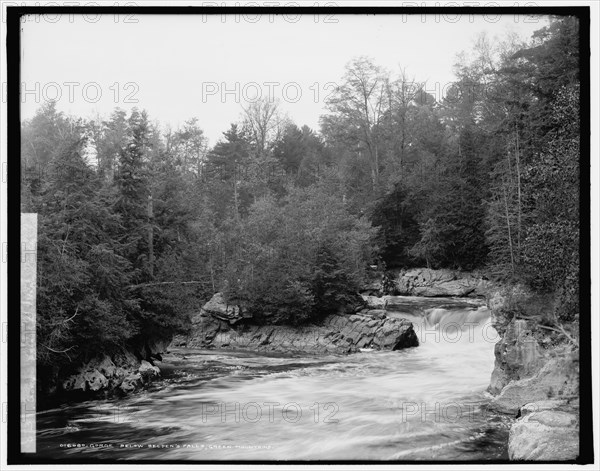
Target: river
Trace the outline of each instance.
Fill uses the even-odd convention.
[[[163,357],[161,379],[142,392],[124,398],[68,404],[38,413],[38,455],[62,459],[219,460],[238,461],[249,460],[507,460],[507,418],[486,410],[491,396],[486,392],[494,362],[494,344],[498,339],[483,300],[395,297],[388,307],[388,315],[407,318],[412,321],[420,341],[420,347],[391,352],[369,351],[347,355],[301,356],[220,350],[174,349]]]

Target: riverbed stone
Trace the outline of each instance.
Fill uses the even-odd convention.
[[[132,392],[137,389],[143,385],[143,381],[141,373],[131,373],[125,377],[119,387],[123,392],[128,393]]]
[[[152,365],[152,364],[145,360],[142,360],[140,366],[138,370],[142,375],[142,376],[146,376],[150,377],[155,376],[160,374],[160,369],[156,366]]]

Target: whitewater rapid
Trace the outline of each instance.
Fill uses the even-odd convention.
[[[482,300],[396,297],[388,309],[388,316],[407,318],[412,322],[420,341],[419,347],[392,352],[369,351],[348,355],[311,356],[267,355],[254,352],[176,349],[162,359],[162,379],[143,392],[124,398],[64,405],[38,414],[38,452],[44,456],[65,459],[90,456],[108,459],[209,460],[241,461],[250,460],[477,460],[506,458],[507,420],[487,410],[490,397],[486,391],[494,363],[494,345],[499,338],[490,323],[490,314]]]

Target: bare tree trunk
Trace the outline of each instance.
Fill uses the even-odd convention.
[[[379,158],[377,145],[375,143],[374,150],[374,157],[375,163],[374,161],[375,169],[375,189],[376,191],[379,185]]]
[[[514,275],[515,271],[514,252],[513,247],[510,222],[509,214],[508,199],[506,187],[504,181],[504,177],[502,180],[502,185],[504,194],[505,212],[507,227],[509,244],[511,260],[511,266],[512,272]]]
[[[239,217],[239,213],[238,194],[237,187],[238,171],[237,166],[235,166],[234,169],[234,202],[235,218],[237,221]]]
[[[517,219],[518,217],[517,226],[517,245],[520,255],[520,251],[521,245],[520,246],[521,235],[521,219],[522,215],[521,196],[521,185],[520,164],[519,133],[518,135],[518,128],[516,131],[516,162],[517,184],[518,208]]]
[[[154,275],[154,258],[153,235],[153,201],[151,193],[148,197],[148,201],[147,212],[149,225],[148,238],[149,265],[149,273],[152,278]]]

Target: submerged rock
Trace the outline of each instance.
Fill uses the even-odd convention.
[[[221,348],[225,347],[263,351],[300,352],[313,353],[343,353],[357,351],[362,348],[371,348],[381,350],[396,350],[419,345],[411,322],[404,319],[387,318],[384,312],[379,310],[367,310],[352,314],[334,314],[326,316],[320,322],[296,327],[280,325],[255,325],[244,323],[235,326],[210,310],[203,308],[198,315],[192,318],[193,329],[186,345],[207,348]]]

